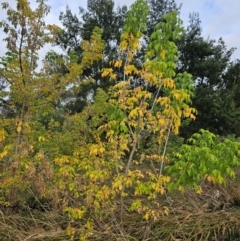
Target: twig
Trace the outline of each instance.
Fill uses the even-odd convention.
[[[172,119],[170,124],[168,130],[167,138],[164,146],[164,152],[163,150],[162,160],[160,166],[159,174],[161,175],[163,170],[163,168],[164,160],[163,160],[165,156],[168,143],[171,129],[172,124],[173,120],[174,119]]]
[[[156,103],[157,98],[161,89],[162,85],[163,84],[160,84],[155,97],[154,100],[153,104],[151,108],[151,111],[153,111],[153,109]]]

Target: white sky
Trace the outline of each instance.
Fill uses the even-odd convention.
[[[200,14],[200,18],[202,22],[203,36],[206,38],[214,39],[218,40],[219,37],[222,37],[226,44],[228,48],[237,47],[237,49],[233,55],[233,60],[240,59],[240,0],[232,0],[228,1],[224,0],[175,0],[177,4],[183,3],[181,13],[181,17],[184,22],[185,27],[188,23],[188,19],[189,13],[193,12],[197,12]],[[60,24],[59,19],[59,15],[60,11],[65,11],[67,4],[74,13],[78,14],[78,7],[81,6],[86,8],[87,4],[87,0],[48,0],[47,4],[51,6],[51,13],[47,16],[46,21],[48,23]],[[0,28],[0,56],[3,56],[5,52],[5,42],[1,41],[5,35]],[[128,6],[134,2],[134,0],[115,0],[116,5],[122,5],[126,4]],[[15,0],[0,0],[0,3],[7,1],[11,6],[15,7]],[[6,17],[5,11],[0,8],[0,21]],[[41,52],[40,57],[44,57],[44,52],[48,51],[52,47],[47,47]],[[35,5],[35,0],[30,0],[33,6]]]

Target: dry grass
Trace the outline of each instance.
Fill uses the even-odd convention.
[[[228,185],[224,187],[207,183],[202,183],[203,193],[199,195],[188,189],[184,194],[176,192],[160,197],[159,202],[168,207],[170,211],[168,216],[162,216],[156,221],[146,221],[137,213],[132,213],[125,211],[124,218],[124,230],[120,226],[117,213],[113,213],[107,219],[99,220],[95,220],[93,227],[89,232],[89,236],[88,240],[94,240],[99,241],[104,240],[115,241],[113,240],[126,241],[147,240],[156,241],[183,241],[187,240],[196,241],[235,241],[240,240],[240,201],[240,182],[237,180],[228,180]],[[69,222],[75,229],[75,240],[79,240],[82,232],[86,232],[83,222],[71,221],[58,210],[54,210],[42,212],[30,209],[27,207],[16,213],[11,212],[7,209],[0,210],[0,240],[5,241],[33,241],[70,240],[70,237],[66,235],[66,229]]]
[[[36,241],[45,240],[64,240],[63,237],[66,237],[66,233],[64,229],[61,228],[61,225],[64,221],[62,215],[58,212],[54,211],[50,212],[41,212],[29,210],[28,211],[24,210],[24,212],[18,213],[11,213],[7,212],[4,214],[1,210],[0,223],[0,241],[17,241],[38,240]]]

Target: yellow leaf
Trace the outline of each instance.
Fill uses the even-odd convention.
[[[4,158],[7,154],[7,151],[5,150],[1,153],[0,154],[0,159]]]
[[[190,114],[190,118],[194,120],[196,119],[196,116],[192,114]]]
[[[105,149],[105,148],[101,146],[99,149],[99,153],[102,154],[104,153]]]
[[[45,137],[41,136],[39,136],[38,141],[40,142],[44,142],[45,141]]]
[[[176,91],[172,92],[173,96],[176,100],[179,100],[180,98],[180,93]]]
[[[208,181],[213,183],[217,183],[217,180],[213,177],[209,175],[208,174],[207,179]]]
[[[149,218],[149,213],[147,212],[144,216],[144,220],[145,218],[148,222]]]
[[[191,107],[190,109],[189,107],[185,109],[184,112],[183,112],[185,117],[190,117],[191,113]]]
[[[126,185],[127,187],[131,187],[132,186],[132,182],[131,178],[127,178],[126,181]]]
[[[166,54],[166,50],[162,50],[160,54],[160,56],[163,60],[164,59]]]
[[[169,210],[168,207],[164,206],[164,214],[167,215],[169,214]]]
[[[120,68],[122,65],[122,60],[117,60],[114,65],[114,67]]]
[[[112,74],[113,70],[110,68],[104,68],[102,71],[102,75],[101,73],[102,77],[105,77],[111,74]]]
[[[120,46],[120,50],[124,50],[127,49],[128,45],[128,42],[125,40],[121,42]]]
[[[4,130],[0,130],[0,141],[3,141],[5,138],[5,134]]]
[[[169,183],[170,181],[170,176],[163,176],[162,179],[164,183]]]
[[[18,134],[20,132],[22,128],[20,127],[22,126],[18,125],[17,130]]]
[[[117,76],[117,75],[113,73],[111,74],[110,75],[110,80],[115,80]]]
[[[129,117],[134,118],[137,116],[138,116],[138,112],[137,109],[135,109],[131,110],[131,112],[129,113]]]
[[[92,146],[90,151],[90,155],[97,155],[98,153],[98,147],[96,146]]]
[[[69,224],[66,230],[66,234],[69,236],[70,236],[74,235],[75,231],[74,227],[73,229]]]
[[[202,188],[201,187],[195,192],[198,194],[202,194]]]

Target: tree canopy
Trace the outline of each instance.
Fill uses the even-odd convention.
[[[234,179],[240,164],[240,141],[236,138],[239,134],[239,89],[240,65],[239,61],[231,62],[231,55],[235,49],[228,49],[221,38],[217,41],[203,38],[198,14],[191,14],[189,25],[185,30],[179,16],[180,8],[174,1],[154,1],[136,0],[128,10],[125,6],[115,9],[113,0],[89,0],[87,10],[80,8],[80,17],[74,16],[68,7],[59,15],[64,27],[45,24],[45,17],[50,11],[44,0],[38,1],[36,9],[32,9],[29,2],[25,0],[16,0],[16,10],[6,2],[1,4],[8,17],[0,22],[0,27],[4,30],[7,53],[0,57],[0,199],[0,207],[6,210],[16,210],[20,213],[34,215],[29,209],[39,209],[43,212],[57,209],[61,216],[66,218],[62,227],[65,231],[63,239],[77,239],[84,240],[103,239],[106,234],[109,240],[148,240],[172,240],[179,236],[186,238],[183,230],[174,230],[169,234],[156,231],[142,234],[138,229],[132,233],[130,224],[138,219],[145,223],[149,230],[162,218],[175,213],[168,193],[183,193],[190,190],[201,196],[204,191],[204,185],[226,185],[229,179]],[[47,53],[38,71],[39,50],[48,43],[60,46],[64,52],[58,53],[52,50]],[[24,231],[20,240],[27,240]],[[207,233],[200,237],[205,239],[211,234]],[[49,204],[46,209],[43,203]]]

